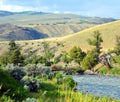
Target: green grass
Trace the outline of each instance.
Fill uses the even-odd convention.
[[[78,92],[74,92],[73,90],[64,90],[64,84],[60,85],[58,85],[56,84],[56,80],[54,79],[52,80],[48,80],[44,81],[47,82],[43,85],[45,86],[41,88],[44,90],[40,90],[39,93],[32,93],[31,96],[32,97],[36,98],[37,102],[120,102],[120,100],[114,100],[110,98],[105,96],[100,98],[101,97],[96,97],[90,94]]]
[[[108,74],[113,75],[120,75],[120,68],[112,68],[112,69],[108,71],[106,67],[103,67],[99,69],[99,73],[104,75]]]
[[[68,89],[70,90],[66,90],[64,89],[66,84],[65,83],[61,84],[60,85],[55,82],[57,82],[56,78],[51,79],[53,80],[45,79],[44,79],[42,84],[41,85],[41,89],[36,93],[29,93],[27,97],[28,98],[32,99],[32,98],[36,99],[37,102],[120,102],[120,100],[114,100],[110,98],[105,96],[100,98],[101,97],[96,97],[90,94],[78,92],[73,92],[75,91]],[[0,75],[4,75],[4,79],[0,80],[1,81],[2,81],[8,85],[7,87],[12,88],[17,90],[17,87],[19,87],[19,84],[8,75],[10,74],[6,73],[6,74],[0,71]],[[1,98],[0,96],[0,101],[3,102],[16,102],[18,101],[13,100],[8,96],[5,95],[7,94],[3,94]],[[22,96],[24,100],[19,102],[26,102],[25,99],[26,101],[24,94],[22,95],[24,96]],[[12,84],[7,84],[11,82],[12,80]],[[10,77],[5,77],[5,76],[9,76]],[[19,99],[20,98],[16,99],[19,100]],[[7,80],[9,81],[6,81]],[[22,92],[22,89],[21,90]]]
[[[0,69],[0,97],[1,97],[5,95],[6,96],[11,97],[16,100],[19,100],[17,99],[21,100],[25,99],[27,97],[28,93],[20,84],[20,83],[13,78],[9,73]]]
[[[46,92],[46,94],[45,94],[40,98],[38,98],[38,102],[120,102],[120,100],[113,100],[109,98],[104,96],[104,97],[101,98],[97,97],[92,96],[94,95],[88,94],[84,94],[79,92],[67,91],[58,91],[54,92],[51,92],[55,94],[51,94]],[[51,95],[51,96],[46,95],[48,94]],[[56,97],[50,97],[53,96],[54,95]]]

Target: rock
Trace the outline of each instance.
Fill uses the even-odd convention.
[[[98,74],[93,71],[91,70],[86,70],[85,72],[84,70],[84,74],[91,75]]]

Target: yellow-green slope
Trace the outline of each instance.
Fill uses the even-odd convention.
[[[93,33],[95,30],[99,30],[103,39],[103,45],[102,43],[103,50],[105,50],[112,49],[115,45],[115,41],[116,35],[120,36],[120,21],[116,21],[114,22],[105,24],[99,25],[95,27],[90,28],[86,30],[76,33],[76,34],[65,37],[64,37],[62,41],[66,42],[65,43],[66,50],[67,48],[68,50],[73,46],[79,46],[85,50],[87,50],[91,48],[88,44],[87,41],[88,38],[92,38]]]

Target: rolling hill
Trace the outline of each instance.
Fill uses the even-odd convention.
[[[9,24],[3,24],[1,25],[0,26],[0,41],[11,40],[26,40],[39,39],[47,37],[47,35],[39,32],[31,28],[23,27],[21,27]]]
[[[67,35],[76,33],[77,32],[81,31],[94,26],[105,23],[114,21],[117,19],[109,18],[91,17],[78,15],[72,14],[56,14],[52,13],[38,12],[30,11],[20,12],[16,12],[0,11],[0,24],[4,24],[8,23],[12,25],[15,25],[21,27],[28,27],[33,29],[37,32],[44,34],[47,34],[48,37],[58,37]],[[6,32],[8,28],[6,26]],[[12,30],[11,28],[11,32],[13,32]],[[22,40],[24,39],[19,39]],[[0,28],[1,30],[1,26]],[[15,33],[14,35],[16,35]],[[7,38],[6,40],[8,40]],[[17,38],[16,40],[18,40]],[[5,37],[4,38],[5,40]],[[39,40],[39,37],[38,38]]]
[[[89,38],[93,39],[92,38],[93,32],[97,30],[100,31],[102,37],[104,42],[103,41],[102,46],[104,51],[109,49],[113,49],[113,47],[114,47],[116,43],[115,40],[117,35],[120,36],[120,21],[115,21],[115,22],[104,24],[93,27],[86,30],[84,30],[73,35],[70,35],[63,38],[62,41],[65,42],[65,47],[67,48],[64,48],[69,50],[71,47],[75,46],[79,46],[85,50],[87,50],[91,49],[91,46],[88,45],[87,40]]]
[[[42,49],[42,43],[43,41],[47,41],[50,42],[50,46],[53,48],[56,47],[56,43],[58,43],[58,42],[64,45],[64,47],[60,46],[57,47],[57,53],[60,53],[62,51],[68,51],[74,46],[79,46],[85,51],[90,50],[92,47],[88,45],[87,40],[88,38],[92,38],[93,33],[95,30],[99,30],[104,41],[102,45],[103,49],[103,51],[110,50],[108,49],[113,49],[115,46],[115,41],[116,35],[120,36],[120,21],[115,21],[115,22],[99,25],[95,27],[90,28],[86,30],[79,32],[75,34],[62,37],[48,38],[39,40],[21,41],[17,41],[18,44],[22,47],[22,51],[25,53],[26,51],[26,53],[30,51],[33,51],[39,54],[40,54],[40,51],[44,51]],[[1,42],[0,47],[0,49],[1,53],[5,51],[3,50],[6,50],[8,46],[7,43],[9,42]],[[4,47],[5,46],[7,47]]]

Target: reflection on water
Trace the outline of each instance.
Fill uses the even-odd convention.
[[[73,76],[74,80],[78,83],[77,88],[78,90],[83,92],[92,93],[93,95],[100,96],[108,96],[112,98],[119,99],[120,99],[120,77],[105,76],[89,75],[75,75],[77,76]]]

